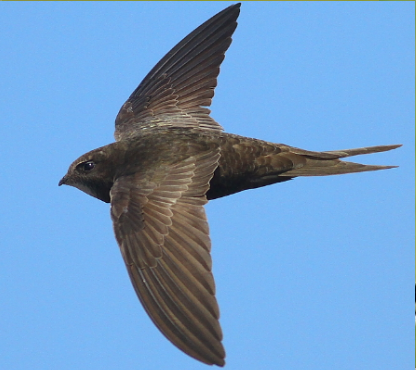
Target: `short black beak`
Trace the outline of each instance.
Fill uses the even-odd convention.
[[[66,184],[66,176],[64,176],[59,182],[58,186],[60,186],[64,184]]]

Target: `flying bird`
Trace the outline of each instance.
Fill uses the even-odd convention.
[[[322,176],[388,169],[396,166],[366,165],[345,161],[341,158],[392,150],[401,145],[387,145],[334,151],[316,152],[227,133],[210,115],[209,107],[213,98],[221,63],[230,44],[240,10],[240,4],[235,4],[218,13],[189,34],[160,60],[122,106],[115,120],[115,142],[91,151],[75,160],[59,183],[73,186],[100,200],[111,204],[111,215],[116,239],[133,286],[144,308],[158,329],[177,347],[190,356],[206,364],[224,366],[225,352],[222,342],[223,335],[219,322],[219,311],[212,272],[211,244],[204,206],[208,201],[242,191],[285,181],[301,176]]]

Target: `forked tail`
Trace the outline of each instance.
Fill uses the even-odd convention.
[[[364,165],[358,163],[342,161],[338,159],[353,156],[388,151],[399,147],[402,145],[383,145],[377,146],[360,148],[334,151],[318,152],[309,151],[291,147],[288,153],[281,153],[280,155],[290,158],[295,165],[295,168],[279,175],[280,176],[294,177],[297,176],[321,176],[341,174],[388,169],[398,167],[394,166]],[[296,160],[292,155],[296,155]]]

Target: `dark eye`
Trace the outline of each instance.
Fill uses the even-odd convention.
[[[81,169],[86,172],[91,170],[95,167],[95,163],[92,161],[89,161],[81,163],[76,167],[80,169]]]

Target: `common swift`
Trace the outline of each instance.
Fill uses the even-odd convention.
[[[209,107],[213,98],[220,66],[231,43],[241,5],[235,4],[218,13],[189,34],[160,60],[122,106],[115,120],[115,142],[84,154],[71,164],[67,173],[58,183],[73,186],[111,205],[111,214],[115,235],[129,275],[135,290],[144,308],[159,330],[176,346],[190,356],[206,364],[223,366],[225,357],[213,276],[210,252],[211,244],[204,206],[208,201],[242,191],[289,180],[299,176],[321,176],[387,169],[395,166],[364,165],[340,160],[352,156],[387,151],[401,145],[387,145],[334,151],[316,152],[227,133],[210,115]]]

